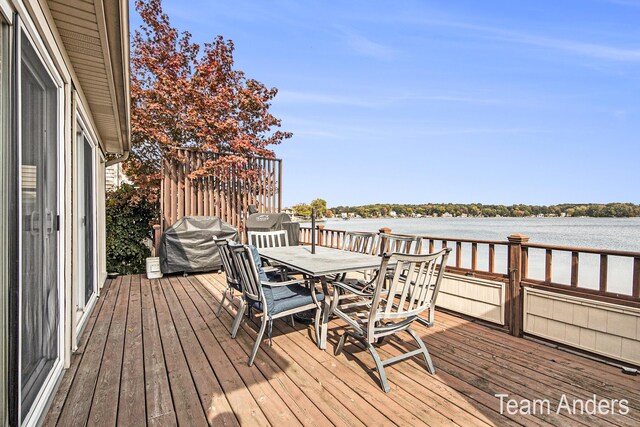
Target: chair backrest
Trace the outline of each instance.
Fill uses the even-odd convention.
[[[263,292],[258,271],[249,246],[245,245],[238,245],[230,248],[232,256],[239,274],[242,290],[246,298],[256,301],[261,301]]]
[[[372,335],[377,323],[389,319],[405,319],[409,322],[413,320],[426,309],[430,309],[430,316],[435,305],[446,264],[451,248],[446,248],[436,253],[423,255],[392,253],[383,255],[380,270],[385,272],[390,265],[393,270],[392,277],[379,274],[374,291],[368,326]]]
[[[214,240],[219,250],[224,270],[226,275],[227,283],[232,286],[236,288],[240,288],[240,277],[237,269],[230,249],[229,242],[227,239],[218,239],[214,237]]]
[[[375,245],[377,233],[373,232],[357,232],[349,231],[344,235],[340,249],[355,252],[367,254],[371,254]]]
[[[248,239],[248,243],[260,249],[261,248],[282,247],[289,246],[288,234],[286,230],[281,230],[279,231],[275,231],[261,232],[251,231],[247,233]]]
[[[403,236],[383,233],[379,233],[375,252],[373,253],[376,255],[382,255],[386,253],[418,254],[420,251],[422,242],[422,238],[418,236]]]

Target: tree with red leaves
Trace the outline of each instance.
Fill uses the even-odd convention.
[[[219,36],[211,43],[205,43],[202,53],[199,45],[191,41],[191,34],[187,32],[180,33],[170,25],[169,18],[162,10],[161,0],[136,0],[135,7],[144,22],[133,36],[131,66],[131,93],[132,151],[126,166],[127,173],[139,188],[148,191],[148,197],[157,201],[162,160],[175,155],[178,148],[193,147],[217,154],[214,160],[209,160],[198,170],[193,172],[191,176],[201,176],[225,171],[234,166],[240,172],[251,156],[273,157],[275,153],[267,147],[291,137],[291,133],[273,130],[280,127],[280,120],[269,113],[270,102],[278,92],[276,88],[269,88],[254,79],[248,79],[242,71],[234,69],[233,52],[234,46],[232,41]]]

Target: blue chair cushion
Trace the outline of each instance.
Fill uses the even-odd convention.
[[[267,304],[267,314],[274,315],[298,307],[313,303],[310,289],[298,284],[272,287],[267,286],[263,286],[263,290]],[[256,310],[263,311],[262,303],[258,301],[253,301],[252,305]],[[323,301],[325,296],[321,293],[317,293],[316,297],[318,301]]]
[[[252,245],[249,245],[253,259],[261,281],[278,282],[281,278],[281,274],[278,272],[271,272],[265,273],[262,264],[261,258],[258,251],[256,247]],[[234,241],[229,241],[229,246],[233,247],[242,246],[242,244]],[[240,291],[242,291],[239,283],[236,288],[235,284],[234,287]]]
[[[262,266],[262,263],[260,255],[256,247],[252,245],[249,245],[259,276],[261,281],[269,281],[269,278],[265,272]]]

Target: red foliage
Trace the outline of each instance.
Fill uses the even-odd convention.
[[[148,190],[152,197],[158,194],[162,159],[176,155],[176,148],[193,147],[219,154],[215,160],[206,162],[193,176],[200,176],[227,170],[234,165],[241,171],[249,156],[273,157],[274,153],[266,147],[291,137],[291,133],[272,130],[280,127],[280,120],[269,113],[270,102],[278,92],[276,88],[266,88],[261,82],[246,78],[243,72],[233,68],[233,42],[219,36],[211,43],[205,43],[202,52],[199,45],[191,41],[191,35],[187,32],[180,33],[170,26],[169,17],[162,11],[161,0],[136,0],[135,6],[144,23],[133,35],[131,64],[132,124],[132,150],[130,159],[127,163],[127,173],[139,187]]]

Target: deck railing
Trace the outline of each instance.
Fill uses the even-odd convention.
[[[640,308],[640,252],[623,251],[570,247],[529,243],[529,237],[517,235],[508,236],[507,240],[485,240],[430,236],[422,236],[422,253],[433,252],[440,248],[449,247],[453,249],[447,267],[448,272],[485,279],[501,281],[507,284],[505,299],[506,322],[512,335],[523,335],[523,288],[528,287],[630,307]],[[317,244],[340,249],[346,230],[328,229],[320,224],[315,232]],[[626,282],[621,285],[617,282],[616,290],[612,290],[610,286],[611,270],[609,266],[611,257],[617,258],[618,267],[625,271],[620,274],[615,274],[616,280]],[[311,227],[301,227],[300,234],[301,245],[311,243]],[[566,278],[559,274],[557,280],[553,272],[561,260],[570,264],[557,270],[570,272]],[[530,268],[532,265],[545,272],[543,277],[535,277]],[[594,273],[593,260],[586,261],[588,257],[596,257],[600,264]],[[380,233],[392,233],[390,228],[381,228]],[[584,260],[585,273],[581,274],[581,264]],[[593,286],[595,274],[597,286]],[[558,254],[570,254],[564,257]]]
[[[522,243],[522,260],[523,281],[529,284],[544,286],[571,291],[581,292],[590,295],[598,295],[610,300],[620,300],[638,302],[640,295],[640,252],[570,247],[528,243]],[[617,257],[619,266],[623,269],[626,262],[626,274],[622,274],[622,280],[629,281],[628,286],[624,286],[629,292],[622,292],[612,291],[609,286],[611,273],[609,266],[611,257]],[[529,268],[530,250],[538,250],[544,253],[544,278],[534,278],[530,276]],[[570,263],[570,274],[567,281],[554,280],[554,263],[557,257],[553,255],[565,254],[570,255],[563,258]],[[583,260],[589,256],[597,258],[597,263],[590,262],[591,266],[597,264],[597,272],[592,269],[590,277],[580,275]],[[596,286],[584,286],[587,281],[591,283],[595,282]]]

